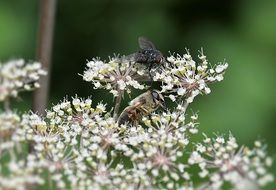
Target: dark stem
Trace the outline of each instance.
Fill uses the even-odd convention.
[[[40,61],[44,69],[48,70],[48,75],[43,78],[40,82],[41,86],[38,90],[34,92],[33,103],[33,111],[38,112],[42,114],[46,108],[47,104],[49,91],[49,87],[51,67],[52,46],[53,38],[54,24],[56,8],[56,0],[40,0],[40,14],[38,40],[37,53],[37,57],[38,61]]]

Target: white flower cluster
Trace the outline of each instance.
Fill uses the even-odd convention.
[[[195,151],[193,151],[188,161],[190,165],[196,164],[200,167],[201,171],[198,175],[202,178],[208,178],[209,182],[201,189],[220,189],[227,182],[231,184],[234,189],[241,189],[239,190],[249,189],[257,185],[264,186],[268,183],[273,182],[273,176],[269,173],[267,169],[272,166],[272,159],[268,157],[265,148],[260,141],[256,141],[254,148],[251,149],[243,146],[239,147],[237,143],[235,138],[230,134],[228,138],[224,138],[223,136],[218,136],[212,139],[206,136],[202,143],[197,144]]]
[[[8,109],[0,115],[0,189],[36,189],[34,188],[93,190],[111,189],[118,190],[124,189],[131,190],[159,190],[163,189],[196,190],[222,189],[226,183],[235,189],[255,189],[259,186],[263,186],[272,181],[273,177],[268,170],[273,161],[267,155],[261,142],[256,141],[253,149],[238,146],[234,137],[230,135],[227,139],[221,136],[211,139],[206,136],[202,143],[195,144],[192,139],[199,129],[198,114],[187,116],[186,111],[188,106],[198,94],[206,94],[210,93],[209,83],[222,80],[224,72],[228,65],[224,63],[211,68],[202,52],[199,58],[201,63],[195,63],[189,53],[182,56],[169,56],[166,62],[155,65],[149,70],[145,64],[140,64],[126,58],[112,58],[108,63],[95,59],[87,63],[87,68],[83,76],[84,81],[92,82],[95,88],[102,88],[111,92],[116,98],[115,104],[109,112],[105,103],[97,102],[93,106],[92,98],[84,98],[74,97],[70,100],[65,99],[48,110],[45,117],[32,112],[19,116]],[[46,74],[37,63],[27,66],[21,59],[0,67],[1,74],[0,87],[0,101],[16,95],[21,90],[27,90],[38,87],[37,81],[41,75]],[[129,95],[132,89],[145,90],[149,81],[153,82],[158,81],[162,83],[161,90],[149,90],[136,98],[124,109],[120,107],[121,99],[126,91]],[[173,109],[165,108],[166,97],[178,102]],[[198,176],[203,181],[198,187]],[[3,93],[7,88],[9,93]],[[199,166],[200,172],[195,169]],[[191,148],[191,144],[196,146]]]
[[[37,169],[35,165],[33,163],[32,156],[27,156],[29,157],[25,160],[16,160],[12,159],[10,162],[6,163],[1,162],[0,173],[0,189],[6,190],[7,189],[16,190],[20,189],[25,190],[29,189],[33,186],[36,185],[40,185],[44,183],[44,179],[42,177],[35,173]],[[7,175],[4,176],[2,175],[3,171],[9,171]]]
[[[199,56],[198,55],[200,62],[197,63],[193,60],[191,55],[188,52],[182,56],[178,55],[176,56],[172,55],[166,59],[167,61],[163,67],[158,67],[153,71],[154,75],[153,80],[156,81],[162,81],[162,92],[171,94],[168,97],[173,101],[175,101],[177,97],[184,98],[190,103],[192,102],[194,98],[199,94],[209,94],[211,91],[207,84],[218,81],[222,81],[224,73],[228,66],[227,62],[219,64],[214,67],[210,67],[205,55],[201,52]]]
[[[66,100],[66,99],[59,104],[53,106],[52,110],[47,111],[47,119],[49,119],[52,126],[57,126],[65,122],[68,124],[78,124],[86,127],[90,127],[86,125],[88,125],[92,119],[93,118],[106,112],[106,109],[104,104],[100,103],[99,102],[95,109],[92,106],[92,99],[90,98],[84,99],[76,97],[71,100],[73,101]]]
[[[210,67],[205,55],[201,52],[199,56],[200,63],[196,63],[188,52],[182,56],[179,55],[167,57],[167,61],[163,63],[163,65],[156,66],[150,71],[154,81],[161,81],[162,83],[161,87],[163,93],[168,94],[170,99],[175,102],[177,98],[186,98],[189,103],[193,102],[194,97],[200,94],[209,94],[211,91],[207,84],[218,81],[222,81],[224,73],[228,66],[227,62],[219,64],[214,67]],[[131,87],[142,90],[148,86],[144,83],[140,82],[150,81],[147,65],[136,63],[132,61],[124,61],[120,62],[121,59],[114,57],[107,64],[99,59],[95,59],[87,63],[87,70],[84,71],[83,78],[85,81],[92,82],[95,88],[103,88],[109,90],[114,96],[118,96],[118,92],[126,90],[129,94],[131,91]]]
[[[26,152],[26,144],[22,143],[20,136],[28,136],[26,131],[22,131],[22,121],[18,113],[12,111],[9,102],[9,98],[13,97],[17,97],[20,91],[29,91],[39,87],[38,81],[40,77],[46,74],[46,73],[41,67],[40,63],[26,64],[24,60],[20,59],[10,61],[4,64],[0,63],[0,102],[4,101],[5,111],[0,113],[0,185],[0,189],[29,189],[34,186],[43,184],[44,180],[42,176],[38,175],[37,171],[39,170],[38,166],[32,155],[28,155]]]
[[[110,166],[120,152],[128,150],[127,146],[121,143],[118,130],[118,126],[112,118],[105,113],[105,105],[99,103],[96,108],[92,108],[92,102],[90,98],[84,99],[76,97],[71,101],[65,100],[58,104],[53,106],[52,110],[47,111],[47,115],[45,118],[33,113],[24,115],[20,126],[15,132],[13,136],[13,141],[24,142],[32,142],[33,149],[31,155],[35,158],[36,164],[40,168],[39,173],[46,171],[51,174],[50,178],[59,189],[67,189],[68,185],[72,189],[93,189],[92,187],[99,189],[106,187],[113,187],[116,183],[119,189],[118,179],[120,175],[115,173],[117,169],[121,170],[125,168],[119,167],[114,168]],[[105,176],[105,169],[108,175],[109,176]],[[113,180],[113,176],[119,176]]]
[[[20,125],[20,118],[17,114],[10,111],[6,112],[0,113],[0,156],[1,156],[8,150],[9,150],[14,147],[15,143],[16,142],[12,141],[12,137],[14,132]]]
[[[146,85],[138,82],[138,79],[145,77],[146,73],[145,66],[135,63],[131,61],[126,61],[120,62],[121,59],[115,57],[110,59],[110,61],[106,63],[98,59],[94,59],[87,63],[87,68],[84,72],[83,77],[84,80],[93,83],[95,89],[99,88],[103,88],[110,91],[114,96],[118,96],[118,92],[126,90],[127,93],[131,93],[131,88],[142,90],[146,88]]]
[[[21,124],[14,133],[13,140],[23,143],[28,141],[32,142],[33,149],[31,154],[40,175],[44,171],[51,174],[50,178],[59,189],[112,189],[125,189],[133,187],[132,189],[138,188],[145,189],[175,188],[186,187],[192,188],[190,180],[190,175],[186,170],[186,165],[181,162],[183,158],[184,151],[189,143],[189,135],[197,133],[197,115],[192,115],[190,121],[186,122],[181,105],[173,112],[167,111],[160,114],[154,113],[151,118],[143,117],[143,123],[149,128],[145,128],[141,125],[135,126],[118,126],[118,123],[105,111],[105,107],[101,102],[94,109],[90,98],[84,99],[76,97],[71,101],[65,100],[58,104],[53,106],[52,110],[49,110],[45,118],[33,113],[24,115]]]
[[[24,60],[22,59],[18,59],[20,60],[12,60],[4,64],[0,63],[0,101],[2,101],[8,98],[9,97],[17,97],[19,92],[22,91],[29,91],[39,87],[39,85],[38,81],[41,76],[46,75],[46,72],[41,68],[41,64],[37,62],[30,64],[26,64]]]
[[[42,176],[38,174],[40,167],[39,162],[31,155],[26,153],[26,146],[21,142],[14,140],[14,136],[17,131],[21,126],[20,122],[20,117],[15,113],[9,112],[1,113],[0,120],[0,155],[0,189],[9,189],[13,190],[22,189],[22,190],[29,189],[35,186],[44,184],[44,180]]]
[[[170,111],[152,115],[150,119],[144,117],[143,121],[148,128],[144,128],[141,126],[133,126],[126,131],[128,135],[123,141],[135,148],[126,152],[126,155],[130,157],[133,164],[136,170],[145,171],[145,175],[149,176],[148,181],[143,180],[145,185],[153,185],[160,188],[175,189],[179,188],[180,181],[185,182],[186,186],[190,184],[190,175],[185,168],[189,167],[183,163],[183,158],[186,148],[189,143],[189,135],[197,133],[197,115],[191,115],[191,121],[186,123],[183,113],[179,105],[179,110],[171,112]]]

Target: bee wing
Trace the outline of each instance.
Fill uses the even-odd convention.
[[[138,96],[131,101],[129,103],[130,106],[138,106],[146,103],[147,101],[145,97],[145,95],[146,97],[148,92],[146,92]]]
[[[155,45],[149,40],[147,38],[143,37],[139,37],[138,40],[139,45],[141,49],[156,49]]]

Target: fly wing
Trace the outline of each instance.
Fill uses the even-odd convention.
[[[141,49],[156,49],[155,45],[150,41],[146,38],[144,37],[139,37],[138,40],[139,45]]]
[[[116,61],[123,63],[130,62],[135,62],[137,53],[132,53],[134,54],[126,55],[122,56],[116,59]]]

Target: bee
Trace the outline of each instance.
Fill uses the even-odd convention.
[[[118,124],[120,125],[125,123],[129,123],[138,122],[143,116],[147,116],[148,115],[160,107],[165,108],[165,103],[164,98],[160,91],[156,90],[148,90],[148,91],[140,95],[131,101],[127,107],[123,110],[118,119]]]

